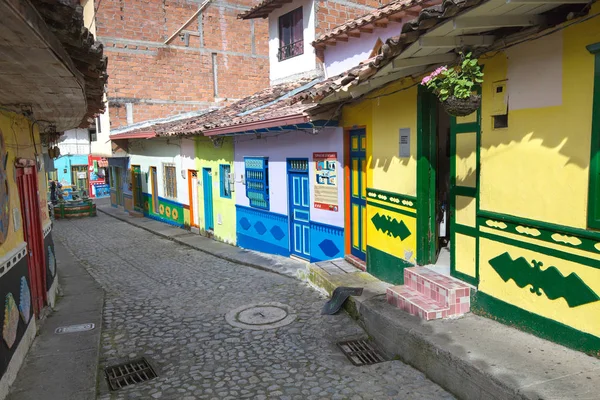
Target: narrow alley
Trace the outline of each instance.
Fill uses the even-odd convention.
[[[175,243],[100,213],[97,218],[55,222],[55,235],[106,291],[102,331],[98,399],[241,399],[245,398],[258,399],[450,399],[454,398],[413,368],[395,360],[369,366],[354,367],[336,346],[336,342],[349,338],[365,337],[366,333],[344,312],[331,316],[319,315],[326,298],[299,280],[231,263]],[[283,303],[296,318],[291,324],[274,329],[250,330],[232,326],[226,321],[226,315],[237,308],[253,303],[266,304]],[[143,356],[147,358],[157,371],[158,378],[109,393],[102,371],[103,367]]]

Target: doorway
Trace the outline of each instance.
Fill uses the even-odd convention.
[[[142,185],[141,178],[141,167],[138,165],[132,165],[131,169],[132,179],[132,189],[134,205],[134,209],[138,211],[143,211]]]
[[[449,221],[450,211],[450,192],[451,148],[450,144],[451,118],[443,109],[437,101],[436,104],[437,108],[436,115],[437,152],[435,162],[435,201],[434,206],[435,214],[434,226],[435,232],[433,245],[434,245],[435,256],[431,263],[434,264],[436,271],[446,275],[450,275],[450,225]]]
[[[152,190],[151,194],[152,198],[152,210],[154,214],[159,214],[158,190],[158,188],[157,167],[152,166],[150,169],[151,180]]]
[[[84,193],[87,193],[89,180],[88,177],[88,165],[72,165],[71,170],[73,186],[73,191],[78,191],[80,196],[83,197]]]
[[[306,260],[310,260],[310,198],[308,168],[309,164],[308,159],[287,159],[288,190],[289,209],[291,254],[295,256]]]
[[[16,170],[18,191],[19,193],[23,225],[24,239],[27,244],[27,256],[29,276],[34,313],[37,318],[47,299],[46,286],[46,259],[44,249],[44,241],[41,222],[40,205],[38,195],[38,185],[37,172],[35,166],[17,166]]]
[[[208,231],[214,231],[213,205],[212,180],[212,173],[211,168],[203,168],[203,184],[204,206],[205,230]]]
[[[350,205],[351,247],[351,254],[362,261],[366,261],[366,231],[365,227],[366,213],[366,144],[366,129],[354,129],[349,131],[350,137]]]
[[[122,206],[123,206],[123,190],[122,169],[119,167],[114,167],[113,179],[115,183],[117,205]]]
[[[198,209],[197,211],[198,203],[198,184],[197,171],[193,170],[188,170],[189,198],[190,216],[190,225],[193,227],[198,227]]]

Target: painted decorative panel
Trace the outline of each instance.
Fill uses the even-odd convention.
[[[26,330],[28,323],[31,323],[33,313],[32,306],[32,301],[29,281],[27,257],[19,257],[23,253],[19,251],[19,256],[11,257],[7,262],[2,264],[2,269],[4,272],[0,278],[0,298],[2,301],[2,307],[0,307],[0,320],[2,324],[1,342],[0,349],[0,375],[4,374],[8,365],[18,346]],[[18,260],[13,264],[12,259]]]
[[[537,239],[523,238],[519,240],[511,234],[497,235],[489,228],[485,228],[480,232],[479,257],[479,290],[492,297],[537,315],[547,318],[589,334],[600,336],[600,319],[591,317],[600,314],[600,257],[591,253],[578,252],[574,250],[567,252],[561,252],[554,246],[547,249],[537,245]],[[590,265],[579,263],[579,257],[590,259]]]
[[[46,274],[46,291],[50,290],[55,278],[56,274],[56,259],[54,251],[54,244],[52,236],[52,231],[44,237],[44,248],[46,249],[45,253],[47,269]]]
[[[153,199],[151,195],[147,193],[143,193],[144,205],[144,215],[150,218],[164,222],[173,225],[183,227],[184,225],[184,210],[187,206],[158,196],[158,206],[156,209],[153,204]],[[154,212],[157,208],[158,212]]]
[[[416,214],[414,207],[416,207],[416,198],[369,188],[367,192],[367,207],[366,230],[368,247],[367,252],[367,271],[385,281],[398,284],[403,283],[403,271],[405,267],[410,266],[416,263],[416,245],[417,241]]]
[[[290,252],[289,247],[288,220],[287,216],[237,205],[236,207],[237,235],[237,243],[239,247],[274,254],[289,256]]]
[[[344,228],[334,226],[311,221],[310,226],[310,236],[311,262],[315,262],[343,257],[344,255]]]

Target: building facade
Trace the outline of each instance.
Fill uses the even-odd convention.
[[[72,3],[51,4],[44,1],[21,2],[18,7],[4,1],[0,5],[0,34],[5,61],[0,67],[0,75],[12,77],[4,82],[0,100],[0,294],[2,301],[0,319],[3,323],[0,347],[0,398],[5,398],[37,333],[38,322],[45,307],[54,306],[58,285],[58,273],[52,237],[52,224],[48,213],[46,169],[52,169],[47,147],[55,144],[63,131],[88,125],[102,109],[102,91],[107,78],[105,72],[106,61],[101,48],[84,27],[81,7]]]
[[[346,251],[364,257],[367,271],[385,281],[397,284],[388,291],[388,302],[430,319],[418,301],[427,291],[413,293],[404,278],[414,265],[428,265],[428,269],[471,285],[471,295],[452,309],[452,304],[439,315],[450,315],[470,309],[562,344],[597,355],[600,342],[600,326],[592,316],[600,305],[600,254],[598,182],[599,141],[598,136],[598,54],[600,35],[596,19],[598,4],[588,7],[554,4],[513,9],[513,14],[526,16],[522,20],[548,21],[551,14],[554,26],[538,27],[537,32],[514,37],[509,30],[499,31],[496,3],[448,3],[421,11],[418,19],[403,22],[400,35],[387,40],[385,50],[365,63],[311,89],[310,97],[324,104],[335,100],[344,103],[340,124],[350,135],[350,155],[345,166],[348,179],[364,179],[365,219],[348,214]],[[484,83],[476,90],[483,97],[479,110],[467,117],[450,117],[436,98],[418,83],[425,73],[441,65],[457,63],[466,42],[477,53],[484,68]],[[347,195],[346,209],[360,202],[352,192]],[[495,18],[495,24],[482,23],[486,16]],[[467,28],[460,28],[476,19],[480,22]],[[569,193],[568,207],[563,195]],[[323,53],[327,64],[327,45]],[[567,21],[574,14],[578,19]]]

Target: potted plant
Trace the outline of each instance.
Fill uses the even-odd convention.
[[[435,94],[443,105],[447,113],[454,116],[465,116],[470,114],[477,110],[481,103],[481,96],[473,93],[474,86],[483,82],[483,73],[477,59],[471,57],[472,53],[465,54],[461,53],[462,61],[459,65],[449,68],[445,66],[438,68],[429,75],[422,79],[421,84],[425,86]]]

